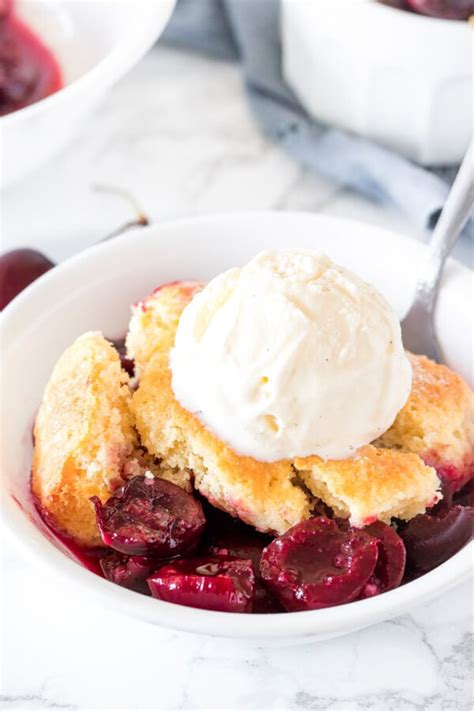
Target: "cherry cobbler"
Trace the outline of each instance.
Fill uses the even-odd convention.
[[[322,456],[318,439],[313,450],[297,449],[286,458],[258,457],[246,450],[211,423],[221,401],[202,398],[202,408],[191,409],[177,396],[178,356],[184,334],[176,334],[193,315],[187,308],[201,309],[191,331],[211,319],[200,281],[166,284],[134,306],[125,347],[119,350],[97,331],[81,335],[60,358],[47,385],[35,425],[35,444],[31,487],[40,512],[51,528],[89,559],[100,562],[97,571],[116,584],[165,601],[219,611],[249,613],[312,610],[363,599],[388,591],[440,565],[470,540],[473,526],[474,424],[474,395],[466,383],[448,368],[416,355],[391,352],[409,385],[400,408],[397,391],[390,395],[396,405],[389,428],[369,429],[371,439],[361,445],[353,429],[354,451],[347,456]],[[255,446],[267,446],[271,435],[277,441],[286,424],[278,417],[264,421]],[[215,375],[216,384],[229,361],[215,361],[210,376],[198,360],[202,351],[193,351],[200,387]],[[262,376],[258,398],[278,401],[268,388],[273,376],[268,369]],[[226,284],[225,305],[220,290],[216,299],[219,309],[228,308],[239,274]],[[308,318],[308,306],[290,292],[296,318]],[[317,299],[328,294],[327,266],[324,262]],[[231,356],[245,370],[245,353],[232,344]],[[364,340],[364,358],[371,359],[370,348],[379,346]],[[349,290],[343,294],[352,304],[358,294]],[[357,398],[355,386],[340,397]],[[233,400],[237,412],[245,412],[238,398]],[[333,283],[340,285],[346,273],[341,271]],[[297,353],[303,359],[308,338]],[[225,337],[228,344],[237,325]],[[377,414],[386,406],[377,402]]]

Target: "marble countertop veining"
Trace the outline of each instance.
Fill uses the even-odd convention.
[[[339,639],[296,647],[262,648],[177,634],[122,617],[96,606],[78,607],[57,580],[31,566],[10,536],[2,537],[2,581],[1,706],[6,709],[250,709],[306,709],[340,711],[470,711],[473,707],[473,583],[468,583],[411,614]],[[88,246],[134,216],[129,204],[119,197],[94,190],[95,185],[106,184],[131,191],[152,221],[214,211],[269,208],[307,210],[352,217],[398,229],[414,237],[423,238],[396,211],[371,203],[342,188],[307,173],[260,134],[246,104],[237,67],[157,47],[107,97],[75,142],[51,163],[3,195],[2,251],[20,245],[38,246],[58,261]]]

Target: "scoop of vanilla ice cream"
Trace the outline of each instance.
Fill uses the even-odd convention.
[[[386,431],[406,401],[411,387],[411,367],[403,349],[399,322],[391,307],[380,293],[349,271],[335,264],[326,256],[307,250],[262,252],[243,268],[234,268],[216,277],[185,308],[181,316],[171,357],[172,385],[176,398],[184,408],[195,413],[206,426],[237,453],[268,462],[312,455],[335,459],[345,458]]]

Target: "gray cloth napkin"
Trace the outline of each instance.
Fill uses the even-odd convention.
[[[251,106],[263,130],[297,159],[313,170],[372,199],[399,207],[419,228],[430,228],[434,226],[456,171],[452,169],[427,170],[383,147],[354,135],[320,124],[311,118],[284,81],[281,72],[281,53],[279,20],[280,0],[179,0],[178,4],[163,39],[173,45],[209,54],[217,58],[240,61]],[[465,230],[465,234],[474,235],[472,219]]]

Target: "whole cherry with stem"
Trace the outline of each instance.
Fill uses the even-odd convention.
[[[27,247],[12,250],[0,255],[0,310],[2,310],[28,286],[53,268],[55,264],[49,257],[35,249]],[[108,192],[116,194],[129,202],[135,212],[135,219],[129,221],[99,241],[104,241],[116,237],[134,227],[148,226],[150,222],[134,197],[127,191],[121,188],[105,185],[95,185],[94,189],[104,192]]]

